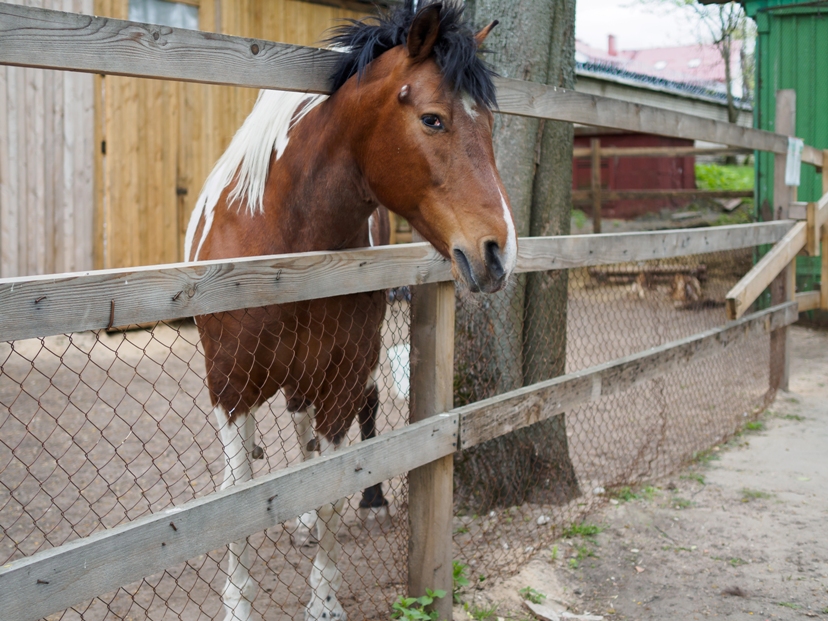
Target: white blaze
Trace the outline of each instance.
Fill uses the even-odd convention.
[[[507,237],[506,246],[503,252],[504,261],[507,277],[511,274],[515,267],[516,263],[517,237],[513,219],[507,203],[502,191],[499,187],[504,219],[507,227]]]

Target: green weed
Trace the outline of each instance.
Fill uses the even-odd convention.
[[[745,426],[746,429],[750,431],[761,431],[765,429],[765,425],[763,421],[757,421],[749,421]]]
[[[749,502],[753,500],[764,499],[772,498],[773,494],[765,492],[758,490],[753,490],[744,488],[741,490],[742,498],[742,502]]]
[[[567,530],[564,531],[562,536],[565,538],[570,538],[578,536],[583,538],[592,539],[604,530],[602,527],[597,525],[585,523],[570,526]]]
[[[690,500],[679,497],[673,497],[671,500],[671,505],[678,509],[685,509],[691,507],[694,503]]]
[[[551,550],[551,559],[553,562],[557,560],[558,559],[559,551],[557,543],[555,546],[554,544]]]
[[[589,219],[586,213],[579,209],[574,209],[571,213],[572,220],[574,225],[578,229],[584,228],[587,223]]]
[[[527,586],[519,590],[518,593],[525,599],[535,604],[541,604],[542,600],[546,599],[547,596],[531,587]]]
[[[392,607],[392,619],[401,619],[405,621],[438,621],[439,617],[437,611],[426,611],[425,608],[434,602],[435,599],[439,599],[445,596],[446,592],[442,590],[434,590],[426,589],[426,595],[416,598],[399,596]]]
[[[777,602],[777,605],[797,610],[802,608],[802,606],[791,602]],[[828,608],[827,608],[822,611],[825,612]]]
[[[476,621],[484,621],[493,617],[496,615],[497,607],[496,603],[489,606],[479,606],[466,603],[464,606],[464,610]]]
[[[456,603],[460,603],[460,593],[464,588],[470,584],[470,582],[466,575],[468,569],[468,565],[456,560],[453,563],[453,586],[452,590],[453,594],[453,601]]]
[[[701,485],[705,485],[705,478],[703,474],[693,472],[681,476],[682,479],[695,481]]]

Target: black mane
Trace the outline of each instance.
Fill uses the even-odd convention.
[[[444,0],[440,16],[440,32],[434,48],[434,56],[446,82],[456,91],[466,92],[479,104],[492,108],[496,106],[496,95],[492,77],[496,75],[491,67],[478,56],[478,49],[470,21],[464,17],[462,4],[456,0]],[[368,64],[387,50],[405,43],[415,14],[411,6],[412,2],[406,1],[403,7],[362,20],[347,20],[346,24],[334,29],[328,43],[348,50],[342,54],[330,78],[332,89],[337,90],[353,75],[362,76]]]

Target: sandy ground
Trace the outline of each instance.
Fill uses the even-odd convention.
[[[458,607],[454,618],[532,619],[516,591],[528,586],[548,596],[543,603],[557,610],[600,615],[607,619],[697,619],[719,617],[734,619],[775,619],[828,618],[828,370],[828,333],[793,327],[793,370],[789,392],[782,392],[761,419],[725,445],[718,446],[681,472],[636,488],[609,491],[614,497],[603,509],[591,515],[585,524],[599,526],[598,534],[582,529],[544,549],[518,576],[490,591],[480,590],[466,596],[468,614]],[[494,604],[497,612],[484,616]]]

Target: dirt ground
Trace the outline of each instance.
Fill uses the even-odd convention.
[[[725,445],[715,447],[687,469],[637,487],[607,490],[611,501],[551,547],[544,548],[517,576],[493,589],[474,591],[466,596],[466,606],[456,606],[455,619],[534,619],[517,591],[528,586],[547,596],[541,603],[560,613],[590,614],[609,619],[701,619],[714,616],[732,619],[775,619],[828,618],[828,380],[828,334],[794,326],[792,375],[789,392],[781,392],[762,417]]]

